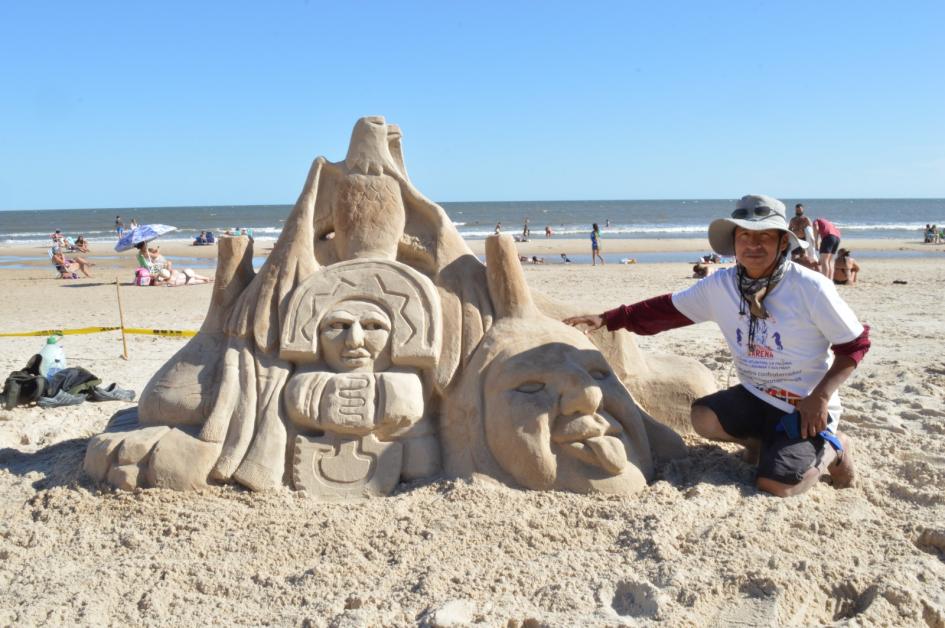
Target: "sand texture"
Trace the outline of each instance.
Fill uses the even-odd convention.
[[[941,306],[945,267],[939,259],[874,261],[864,265],[860,286],[839,288],[864,323],[872,325],[873,349],[842,391],[847,411],[840,424],[855,441],[859,476],[857,488],[838,492],[824,482],[799,498],[779,499],[755,491],[752,467],[741,461],[737,447],[720,446],[688,435],[689,457],[658,469],[658,481],[631,498],[511,490],[485,481],[438,480],[398,487],[391,497],[353,504],[318,504],[286,489],[260,493],[222,486],[198,494],[151,490],[128,493],[99,489],[82,476],[86,439],[102,430],[111,414],[131,404],[112,402],[46,410],[35,407],[0,412],[0,625],[436,625],[539,626],[651,624],[715,626],[832,625],[945,626],[945,324]],[[50,268],[0,272],[0,332],[118,323],[113,270],[101,265],[94,280],[56,281]],[[641,264],[630,266],[528,266],[529,285],[559,300],[581,300],[591,312],[684,287],[691,282],[686,264]],[[130,361],[122,360],[120,335],[113,333],[66,337],[68,362],[140,392],[152,374],[184,343],[180,338],[129,336]],[[196,330],[203,319],[212,287],[144,288],[122,287],[127,326]],[[709,324],[638,339],[642,348],[694,357],[713,370],[722,385],[731,381],[730,360],[720,332]],[[22,367],[43,338],[0,338],[0,373]]]

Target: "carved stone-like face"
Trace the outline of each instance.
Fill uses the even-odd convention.
[[[319,345],[324,360],[330,369],[336,372],[379,372],[388,369],[391,364],[390,335],[391,329],[391,320],[383,309],[371,302],[352,300],[339,303],[323,317],[319,325]]]
[[[640,451],[648,448],[640,417],[633,402],[598,350],[582,334],[555,321],[541,322],[531,320],[519,330],[521,323],[501,326],[512,327],[502,333],[503,350],[488,369],[483,388],[484,425],[488,446],[499,465],[525,487],[536,489],[558,489],[584,492],[631,493],[646,484],[640,469]]]

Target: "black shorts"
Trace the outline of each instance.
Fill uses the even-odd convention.
[[[819,251],[822,254],[836,254],[839,248],[840,240],[837,236],[831,235],[826,235],[821,240]]]
[[[785,432],[775,429],[786,412],[767,403],[740,385],[732,387],[698,399],[692,404],[706,407],[714,412],[726,433],[738,439],[754,438],[761,440],[761,452],[757,472],[758,477],[768,478],[785,484],[796,485],[802,480],[805,473],[820,463],[825,445],[824,439],[820,436],[804,439],[792,439]]]

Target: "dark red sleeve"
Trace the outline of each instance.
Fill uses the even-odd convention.
[[[623,305],[602,314],[608,330],[625,329],[641,335],[652,335],[664,331],[693,324],[692,320],[683,315],[673,304],[671,294],[666,294],[630,305]]]
[[[869,350],[871,346],[871,342],[869,338],[870,327],[864,324],[864,331],[855,339],[846,343],[832,345],[831,348],[836,355],[845,355],[851,358],[858,365]]]

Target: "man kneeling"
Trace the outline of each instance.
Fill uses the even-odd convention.
[[[740,385],[695,400],[690,414],[694,430],[707,439],[741,443],[758,454],[757,488],[778,496],[802,494],[828,472],[836,488],[852,486],[854,471],[849,439],[837,430],[841,408],[838,390],[870,348],[869,327],[861,325],[829,279],[789,260],[789,252],[808,243],[799,241],[787,227],[784,204],[768,196],[744,196],[729,217],[716,220],[709,226],[709,242],[718,255],[735,256],[736,265],[716,272],[683,291],[616,308],[602,314],[571,317],[563,322],[592,329],[606,325],[609,330],[624,328],[644,336],[695,323],[712,321],[719,325],[733,355]]]

